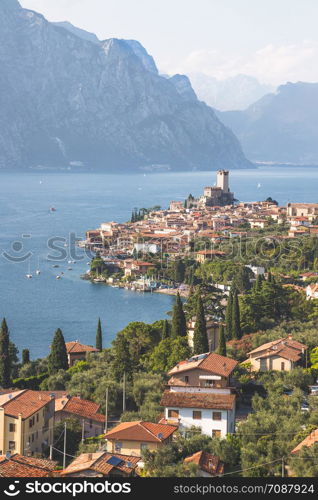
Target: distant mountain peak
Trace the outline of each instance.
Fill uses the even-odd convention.
[[[97,43],[88,41],[86,32],[68,24],[63,27],[49,22],[41,15],[29,10],[20,8],[14,0],[0,0],[0,58],[1,62],[0,83],[0,168],[47,168],[66,167],[81,164],[89,168],[99,168],[108,171],[135,171],[153,165],[167,165],[174,170],[233,168],[251,167],[250,162],[246,159],[234,134],[220,122],[211,108],[197,100],[186,77],[178,75],[171,81],[158,75],[153,59],[138,41],[112,38]],[[191,93],[191,100],[184,96]],[[75,29],[76,33],[68,34]]]
[[[82,29],[75,26],[71,23],[67,21],[62,21],[64,22],[57,22],[51,23],[54,25],[58,27],[63,28],[67,30],[73,34],[87,41],[94,43],[99,45],[100,41],[95,34]]]

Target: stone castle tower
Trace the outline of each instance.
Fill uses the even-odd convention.
[[[223,192],[224,193],[228,193],[230,192],[229,187],[229,171],[223,170],[219,170],[217,173],[217,187],[221,188]]]

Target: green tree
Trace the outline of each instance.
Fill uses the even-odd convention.
[[[263,275],[259,274],[256,279],[255,283],[254,284],[253,291],[257,292],[261,292],[262,288],[262,285],[264,280]]]
[[[22,352],[22,364],[23,366],[30,363],[30,354],[29,349],[23,349]]]
[[[242,334],[240,322],[240,311],[238,298],[238,294],[237,290],[235,290],[233,295],[232,314],[232,338],[236,339],[240,339],[242,336]]]
[[[69,463],[74,459],[70,455],[74,456],[77,452],[81,442],[82,432],[82,427],[79,421],[75,418],[66,418],[68,419],[62,420],[55,425],[54,432],[54,442],[55,444],[54,448],[60,451],[53,450],[53,458],[58,461],[61,466],[63,462],[63,443],[65,428],[66,423],[66,454],[67,452],[66,462]]]
[[[168,371],[180,361],[183,360],[188,359],[190,355],[190,349],[188,343],[187,337],[179,337],[175,338],[169,337],[170,338],[163,339],[153,350],[148,356],[145,362],[145,368],[149,371],[155,372],[159,372],[163,373]]]
[[[3,318],[0,331],[0,383],[1,387],[6,388],[10,386],[11,379],[10,374],[11,373],[10,358],[9,345],[10,347],[9,332],[8,327],[5,318]]]
[[[179,259],[175,261],[174,266],[174,280],[179,283],[183,283],[185,278],[185,266],[181,259]]]
[[[233,303],[233,297],[232,290],[231,290],[228,297],[227,305],[225,315],[225,322],[226,324],[225,328],[225,332],[227,340],[233,339],[232,338],[232,323]]]
[[[204,353],[209,351],[209,347],[207,333],[205,314],[202,299],[199,293],[197,299],[197,304],[195,325],[193,337],[193,350],[194,354],[199,354]]]
[[[219,341],[218,352],[220,355],[225,356],[226,356],[226,339],[225,335],[224,326],[222,325],[220,325]]]
[[[168,320],[164,320],[162,329],[162,333],[161,336],[162,340],[168,338],[170,334],[170,326]]]
[[[97,348],[100,352],[102,349],[102,334],[101,321],[99,317],[98,322],[96,336],[96,350]]]
[[[51,347],[51,351],[49,355],[49,359],[48,368],[50,375],[55,373],[62,369],[63,370],[68,370],[68,359],[64,337],[62,333],[61,329],[58,328],[55,333]]]
[[[187,335],[187,330],[185,313],[184,313],[182,301],[180,296],[178,292],[176,298],[176,300],[173,308],[172,317],[172,322],[171,335],[172,337],[185,336]]]

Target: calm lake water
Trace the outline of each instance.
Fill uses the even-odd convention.
[[[0,173],[0,317],[7,317],[12,339],[20,350],[30,348],[32,358],[47,355],[53,334],[57,327],[61,328],[67,341],[79,339],[83,343],[94,344],[97,320],[101,316],[104,335],[104,346],[109,345],[116,333],[131,321],[153,322],[166,316],[167,311],[171,310],[173,298],[157,294],[141,294],[94,284],[81,280],[79,275],[86,271],[88,259],[78,251],[79,258],[75,264],[67,264],[72,258],[68,254],[58,270],[47,259],[48,255],[58,255],[46,246],[51,237],[70,238],[70,233],[82,238],[86,230],[97,228],[102,221],[129,221],[133,207],[168,206],[170,200],[183,200],[191,193],[196,196],[201,194],[204,186],[214,184],[216,173],[203,172],[125,175],[112,175],[92,173],[38,173]],[[317,202],[318,168],[263,167],[253,170],[239,170],[231,172],[230,185],[237,198],[243,201],[259,200],[271,196],[281,204],[291,201]],[[13,263],[12,259],[18,260],[30,252],[32,256],[26,261]],[[29,280],[25,278],[29,265],[34,277]],[[65,274],[63,279],[56,281],[56,277],[62,270]],[[34,276],[39,263],[41,276]],[[69,253],[69,248],[59,244],[65,252]],[[56,212],[49,212],[52,206],[56,207]]]

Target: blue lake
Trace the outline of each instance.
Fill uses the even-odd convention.
[[[78,252],[79,258],[75,264],[68,264],[69,254],[57,270],[47,259],[49,253],[58,255],[47,248],[47,242],[53,237],[70,238],[70,233],[82,238],[86,230],[97,228],[102,221],[129,221],[133,207],[168,206],[170,200],[183,200],[191,193],[196,196],[201,194],[204,186],[214,184],[216,172],[165,173],[157,174],[113,175],[94,173],[61,173],[33,172],[29,173],[0,173],[0,317],[7,317],[12,339],[21,351],[25,347],[30,348],[32,358],[47,355],[53,334],[57,327],[61,328],[67,341],[77,339],[84,343],[94,344],[98,316],[102,320],[105,346],[109,345],[118,331],[131,321],[153,322],[166,316],[167,311],[171,310],[173,298],[157,294],[141,294],[94,284],[81,280],[79,275],[86,271],[88,258]],[[243,201],[260,200],[271,196],[281,204],[291,201],[317,202],[318,168],[310,167],[261,167],[254,170],[239,170],[230,172],[230,185],[237,198]],[[30,252],[32,256],[26,261],[13,263],[12,259],[19,259]],[[33,279],[25,279],[30,265]],[[62,280],[56,280],[56,274],[65,273]],[[34,276],[39,263],[41,276]],[[60,243],[67,255],[70,248]],[[49,212],[52,206],[56,207],[56,212]],[[70,265],[74,270],[68,272]]]

